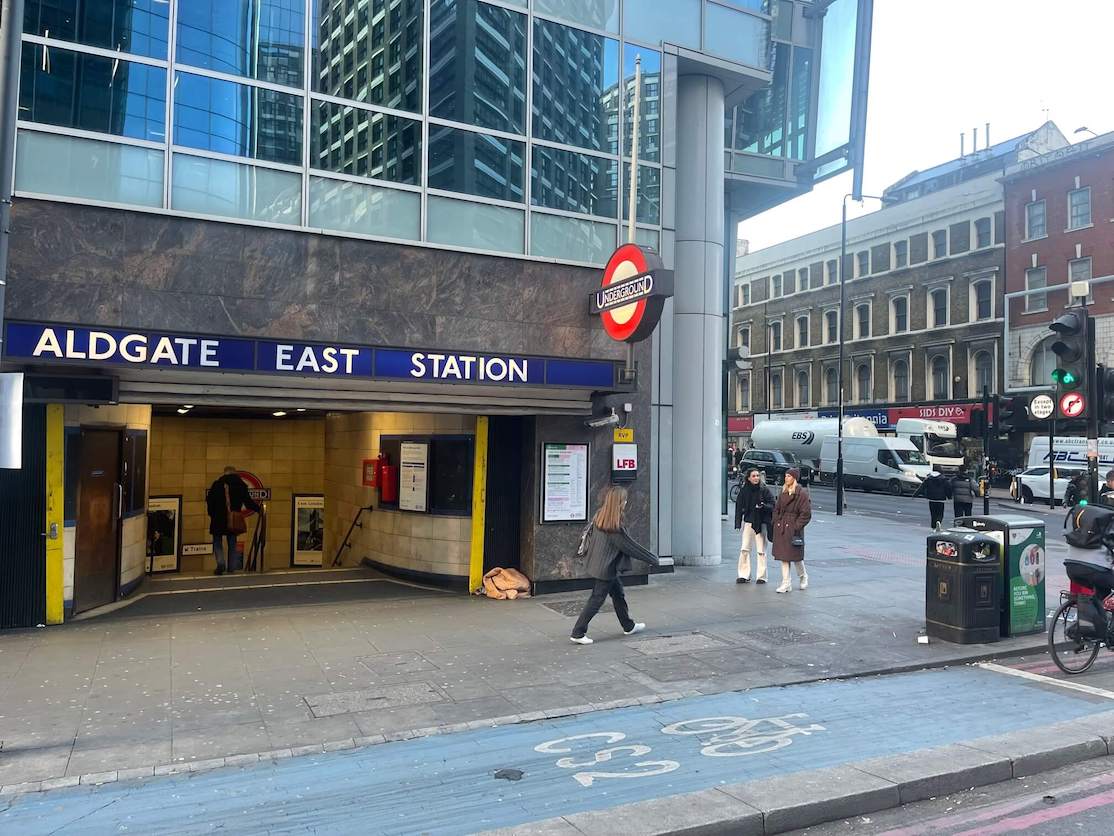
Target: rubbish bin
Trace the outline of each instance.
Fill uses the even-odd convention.
[[[1045,520],[1013,513],[994,516],[972,516],[959,518],[955,522],[956,527],[974,530],[994,538],[1000,546],[1002,579],[1001,636],[1010,637],[1044,632],[1046,628],[1045,581],[1047,574],[1045,544]]]
[[[926,631],[928,635],[959,644],[998,642],[1000,635],[1000,609],[1002,578],[999,566],[999,543],[994,537],[968,530],[949,529],[929,536],[927,542],[926,599]]]

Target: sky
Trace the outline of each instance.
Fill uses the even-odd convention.
[[[863,193],[875,195],[913,170],[923,170],[959,156],[959,134],[966,132],[966,151],[971,151],[971,130],[977,127],[979,148],[985,147],[985,123],[990,122],[991,144],[1025,133],[1052,119],[1073,143],[1092,136],[1072,133],[1083,125],[1100,134],[1114,130],[1114,93],[1111,89],[1114,63],[1114,1],[1098,0],[875,0],[870,88]],[[810,193],[740,224],[739,238],[749,240],[751,252],[839,222],[841,201],[852,185],[849,173],[822,183]],[[862,207],[849,203],[849,218],[877,210],[879,201],[866,200]]]

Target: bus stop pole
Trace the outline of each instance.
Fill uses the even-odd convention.
[[[1054,508],[1055,498],[1055,479],[1056,473],[1054,453],[1054,443],[1056,422],[1054,417],[1050,417],[1049,422],[1049,461],[1050,465],[1049,472],[1049,505],[1050,509]]]

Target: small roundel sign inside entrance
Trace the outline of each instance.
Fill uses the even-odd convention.
[[[659,255],[632,242],[621,246],[612,254],[605,269],[601,287],[593,295],[590,306],[592,314],[598,314],[605,330],[614,340],[624,342],[638,342],[649,337],[660,320],[664,301],[672,295],[672,272],[665,270]]]

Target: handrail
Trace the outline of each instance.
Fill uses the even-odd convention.
[[[261,503],[258,519],[249,549],[248,557],[245,561],[244,571],[264,572],[264,562],[263,557],[265,553],[267,525],[266,503]]]
[[[363,528],[360,518],[365,511],[370,512],[374,511],[374,506],[368,505],[358,509],[351,525],[346,534],[344,539],[338,548],[332,563],[332,567],[339,567],[341,560],[341,556],[344,549],[350,547],[349,541],[353,532],[356,527]]]

